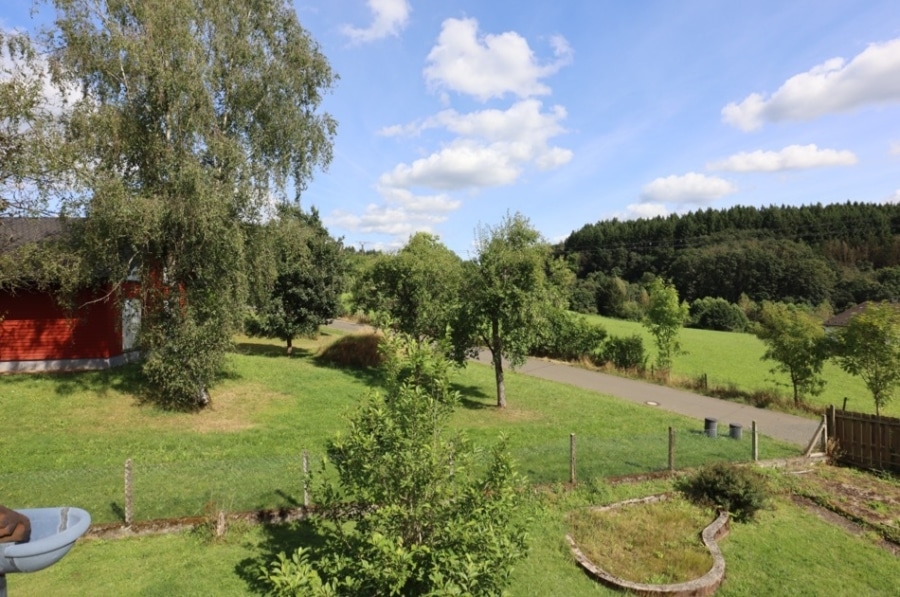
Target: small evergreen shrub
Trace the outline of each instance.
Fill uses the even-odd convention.
[[[607,339],[601,350],[596,354],[595,361],[599,364],[604,364],[610,362],[618,369],[627,370],[642,370],[646,368],[647,357],[642,338],[638,334],[626,337],[611,336]]]
[[[700,468],[695,474],[679,480],[675,487],[690,500],[701,505],[725,509],[737,522],[745,522],[753,519],[758,511],[764,507],[768,500],[768,489],[765,477],[758,470],[729,463],[717,463]]]

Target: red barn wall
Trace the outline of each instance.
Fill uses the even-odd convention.
[[[108,358],[122,354],[122,343],[120,314],[115,302],[110,299],[86,304],[98,297],[86,290],[78,295],[76,304],[85,305],[70,313],[61,308],[49,294],[38,292],[18,292],[14,295],[0,294],[0,361],[21,361]]]

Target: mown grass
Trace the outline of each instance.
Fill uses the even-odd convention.
[[[672,372],[673,378],[695,379],[706,374],[709,386],[731,387],[749,393],[761,390],[773,390],[781,394],[786,402],[791,402],[792,393],[788,376],[782,373],[774,374],[770,372],[775,362],[761,360],[765,351],[764,344],[752,334],[723,332],[685,328],[680,333],[679,339],[686,353],[675,357]],[[861,380],[844,372],[835,362],[830,361],[825,364],[823,375],[827,385],[820,396],[806,398],[809,404],[823,409],[828,405],[843,406],[844,397],[848,397],[847,410],[874,414],[875,408],[871,395]],[[587,316],[590,320],[603,326],[609,334],[620,336],[641,335],[652,363],[656,353],[652,338],[641,323],[597,316]],[[900,396],[881,411],[883,415],[900,417]]]
[[[258,566],[269,561],[273,552],[289,551],[311,540],[302,525],[230,528],[223,539],[215,540],[201,532],[117,540],[80,541],[65,559],[53,567],[34,574],[9,575],[9,594],[24,597],[51,595],[89,596],[148,595],[241,595],[266,593],[256,578]],[[900,564],[892,554],[876,546],[870,536],[856,536],[817,517],[781,497],[772,509],[761,512],[756,523],[733,524],[731,534],[720,542],[726,559],[726,579],[717,596],[793,595],[828,596],[895,595],[900,582]],[[567,515],[588,505],[610,503],[672,490],[670,480],[608,486],[602,482],[584,484],[575,492],[557,485],[543,488],[527,501],[525,514],[529,517],[531,547],[528,557],[514,569],[508,594],[517,597],[564,595],[571,596],[622,595],[589,579],[576,565],[563,538],[569,527]]]
[[[378,380],[374,370],[337,368],[317,357],[321,347],[338,336],[324,336],[319,342],[301,342],[290,359],[276,343],[239,338],[228,376],[212,392],[213,408],[201,413],[166,413],[139,401],[134,369],[66,375],[4,376],[0,380],[5,412],[14,413],[16,424],[8,426],[0,438],[3,457],[0,472],[0,494],[8,507],[35,507],[68,504],[88,508],[96,522],[114,522],[123,519],[123,474],[125,459],[133,459],[135,520],[202,515],[210,507],[232,511],[293,506],[303,502],[301,452],[308,449],[314,471],[323,457],[327,439],[343,428],[342,418]],[[506,381],[510,407],[502,411],[492,406],[493,380],[490,368],[472,363],[453,377],[463,399],[453,418],[453,428],[466,431],[475,442],[486,447],[504,433],[521,470],[536,484],[568,481],[570,432],[577,435],[578,479],[658,471],[667,468],[668,426],[676,428],[679,469],[715,460],[749,460],[750,440],[709,439],[702,434],[702,424],[691,419],[568,386],[510,373]],[[763,459],[796,455],[798,448],[763,437],[760,452]]]

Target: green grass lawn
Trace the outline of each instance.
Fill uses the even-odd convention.
[[[375,380],[373,372],[335,368],[315,359],[320,344],[304,341],[290,360],[274,342],[240,339],[226,379],[212,391],[213,408],[198,414],[164,412],[138,401],[135,369],[65,375],[0,376],[4,410],[16,420],[0,436],[0,495],[8,507],[30,507],[69,504],[87,508],[96,522],[118,521],[122,515],[122,478],[124,459],[134,459],[136,519],[202,515],[218,508],[233,510],[296,505],[302,497],[301,451],[309,449],[314,464],[321,458],[326,440],[343,427],[342,416],[358,402]],[[510,373],[507,377],[508,409],[493,408],[493,378],[489,367],[471,364],[454,378],[464,400],[453,417],[453,427],[466,431],[480,445],[492,443],[501,432],[509,436],[512,453],[532,482],[544,484],[544,490],[529,502],[531,554],[514,570],[511,595],[611,595],[576,568],[564,542],[567,511],[592,503],[605,503],[667,490],[667,480],[610,487],[590,480],[613,475],[661,470],[666,467],[668,426],[676,428],[679,468],[721,459],[748,460],[750,441],[706,438],[698,421],[572,387]],[[204,532],[115,540],[84,540],[56,567],[30,575],[9,575],[11,595],[241,595],[256,592],[256,566],[281,550],[289,551],[303,541],[303,534],[289,527],[249,527],[238,525],[222,540],[213,540]],[[758,579],[757,567],[777,568],[782,577],[841,579],[858,594],[882,594],[884,586],[896,587],[897,561],[863,539],[853,538],[786,503],[756,526],[738,526],[724,545],[734,554],[723,594],[771,594],[775,576]],[[569,474],[569,433],[577,433],[579,492],[559,491]],[[761,457],[773,458],[796,454],[797,448],[762,438]],[[803,594],[816,584],[787,581],[790,594]],[[789,566],[795,550],[802,551],[803,575]],[[849,546],[856,554],[844,565],[838,555]],[[880,573],[873,576],[856,561],[865,561]],[[824,553],[821,564],[815,560],[816,549]]]
[[[245,527],[231,528],[222,540],[213,540],[201,532],[117,540],[80,541],[68,556],[54,567],[32,574],[13,574],[8,577],[10,596],[35,597],[47,595],[94,596],[144,595],[225,596],[264,593],[256,583],[256,567],[281,549],[289,552],[303,542],[303,533],[291,527]],[[731,596],[788,595],[830,596],[895,595],[900,582],[900,563],[895,556],[876,546],[870,536],[855,536],[779,497],[771,510],[761,511],[757,523],[733,524],[731,534],[720,542],[726,561],[726,579],[716,595]],[[530,555],[513,570],[509,592],[512,597],[622,595],[589,579],[576,565],[563,538],[569,530],[565,515],[573,509],[662,492],[672,488],[668,480],[608,487],[602,484],[572,492],[549,488],[529,501],[526,509],[530,520]]]
[[[790,397],[792,392],[787,375],[770,373],[775,362],[761,360],[765,350],[763,342],[751,334],[723,332],[685,328],[680,333],[679,338],[686,353],[675,357],[672,372],[675,377],[694,378],[707,374],[709,385],[728,386],[732,384],[741,390],[750,391],[766,389],[775,389],[786,397]],[[825,364],[823,375],[827,385],[822,395],[808,398],[810,404],[824,406],[831,404],[842,408],[844,396],[848,398],[847,409],[865,413],[875,413],[874,401],[860,378],[849,375],[839,368],[836,363],[830,361]],[[642,337],[651,361],[655,358],[656,350],[649,332],[638,322],[628,321],[597,316],[586,316],[593,322],[601,324],[610,335],[623,336],[638,334]],[[900,417],[900,398],[887,405],[882,414],[889,416]]]
[[[133,459],[135,520],[202,515],[212,509],[243,510],[297,505],[302,499],[301,452],[308,449],[314,471],[323,456],[326,440],[343,427],[342,416],[360,400],[374,380],[372,371],[340,369],[315,359],[319,343],[302,342],[291,359],[273,342],[240,339],[227,378],[212,391],[213,408],[197,414],[164,412],[136,400],[135,370],[127,368],[95,373],[7,376],[0,378],[5,412],[15,413],[17,424],[8,428],[0,439],[4,456],[0,477],[0,495],[9,507],[35,507],[69,504],[87,508],[96,522],[114,522],[124,518],[123,475],[125,459]],[[463,400],[452,421],[455,428],[465,430],[480,445],[490,445],[503,432],[522,471],[536,484],[568,481],[570,433],[577,434],[578,478],[649,472],[667,468],[668,426],[676,428],[678,468],[690,467],[713,460],[749,460],[750,440],[708,439],[702,433],[702,422],[583,390],[512,373],[506,379],[510,407],[502,411],[493,407],[493,376],[488,367],[472,363],[454,377]],[[775,458],[796,454],[798,448],[762,438],[761,458]]]

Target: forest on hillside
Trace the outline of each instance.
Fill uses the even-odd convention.
[[[615,315],[607,301],[611,288],[646,281],[648,274],[672,280],[681,298],[690,302],[712,296],[735,304],[742,300],[795,302],[817,305],[827,302],[837,311],[866,300],[892,300],[900,298],[900,205],[849,202],[829,205],[752,207],[738,206],[720,210],[707,209],[684,214],[626,221],[610,220],[586,225],[555,247],[558,256],[564,257],[578,276],[572,306],[583,311]]]

